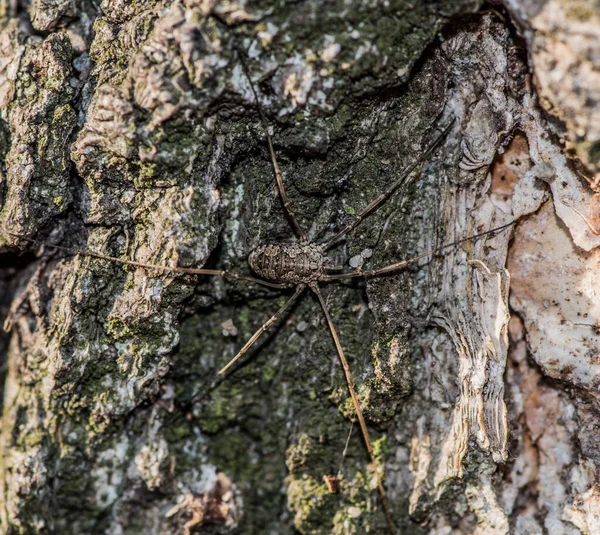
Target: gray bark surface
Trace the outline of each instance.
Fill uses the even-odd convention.
[[[241,49],[260,96],[295,215],[313,240],[329,237],[390,185],[452,121],[451,133],[401,189],[330,254],[346,270],[383,266],[516,220],[517,226],[451,249],[390,276],[322,288],[350,364],[382,469],[398,534],[595,533],[600,496],[597,477],[599,274],[595,203],[600,194],[598,125],[600,16],[593,2],[506,2],[496,10],[477,1],[237,3],[190,0],[36,1],[2,5],[0,56],[0,311],[7,332],[0,340],[4,374],[0,477],[0,529],[6,534],[372,534],[386,532],[376,479],[357,426],[350,437],[337,491],[331,493],[323,477],[337,475],[354,411],[332,340],[316,299],[307,294],[214,389],[206,385],[291,294],[243,282],[154,271],[39,246],[30,239],[163,266],[208,267],[250,274],[246,257],[260,244],[294,237],[276,191],[263,128],[240,58]]]

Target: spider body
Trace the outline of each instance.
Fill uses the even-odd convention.
[[[274,243],[257,247],[250,255],[248,261],[252,270],[261,278],[288,286],[307,285],[323,279],[329,263],[322,247],[316,244],[290,243]]]

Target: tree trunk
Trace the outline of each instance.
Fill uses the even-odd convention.
[[[520,2],[481,8],[479,0],[249,4],[188,1],[4,1],[0,39],[0,237],[2,248],[0,307],[7,332],[0,345],[5,363],[0,506],[2,533],[119,534],[371,534],[387,532],[376,479],[359,430],[341,366],[317,300],[307,294],[219,381],[212,378],[291,294],[242,280],[193,276],[133,266],[40,244],[50,244],[168,267],[207,267],[251,275],[247,255],[261,243],[294,239],[277,191],[264,132],[245,64],[269,126],[293,211],[311,240],[324,241],[384,191],[449,127],[449,134],[390,198],[329,254],[333,263],[347,270],[387,265],[515,221],[515,225],[427,256],[394,274],[322,287],[355,380],[398,533],[563,534],[596,533],[600,501],[597,468],[599,318],[600,172],[600,16],[592,0]]]

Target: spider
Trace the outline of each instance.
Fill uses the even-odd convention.
[[[332,263],[326,253],[338,245],[370,215],[382,205],[398,190],[409,185],[415,177],[415,172],[432,154],[453,129],[454,121],[447,125],[416,161],[404,169],[388,188],[353,217],[340,231],[320,242],[310,240],[298,220],[286,192],[283,175],[280,171],[268,125],[258,94],[241,54],[240,56],[242,67],[249,82],[265,135],[276,185],[286,217],[295,237],[291,242],[262,243],[249,254],[248,263],[255,276],[216,269],[169,267],[119,258],[92,251],[54,245],[50,246],[74,254],[81,254],[123,264],[154,270],[204,276],[218,276],[230,279],[243,280],[276,289],[294,289],[294,293],[248,340],[233,358],[217,372],[217,377],[223,376],[253,345],[305,292],[310,291],[315,295],[321,308],[343,369],[348,390],[370,461],[374,465],[378,490],[389,533],[395,533],[395,527],[389,510],[382,472],[377,465],[371,437],[356,392],[354,380],[337,331],[321,290],[322,284],[348,279],[376,277],[395,272],[419,260],[433,256],[467,241],[497,232],[513,224],[512,222],[485,232],[473,235],[405,260],[382,267],[364,271],[360,270],[339,273],[340,268]],[[19,236],[35,243],[42,242]]]

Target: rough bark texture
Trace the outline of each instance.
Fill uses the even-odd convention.
[[[239,55],[243,53],[269,123],[290,199],[300,222],[313,239],[329,236],[389,185],[452,120],[451,133],[408,184],[362,224],[331,257],[339,265],[378,267],[517,219],[518,226],[447,251],[395,275],[353,284],[328,284],[324,291],[349,360],[385,475],[389,501],[400,533],[597,533],[598,487],[599,234],[596,230],[600,160],[599,100],[600,16],[594,1],[509,1],[492,9],[475,1],[238,3],[189,0],[103,1],[35,0],[4,5],[0,40],[0,238],[4,253],[0,271],[0,305],[7,331],[0,347],[5,363],[0,480],[0,520],[3,533],[120,534],[361,534],[386,532],[374,475],[358,430],[351,435],[338,492],[330,493],[323,477],[337,474],[353,413],[341,368],[317,302],[307,296],[248,355],[246,361],[208,393],[205,385],[288,296],[247,283],[159,273],[32,245],[26,237],[166,266],[211,267],[248,273],[247,256],[259,244],[293,237],[275,189],[263,131]]]

